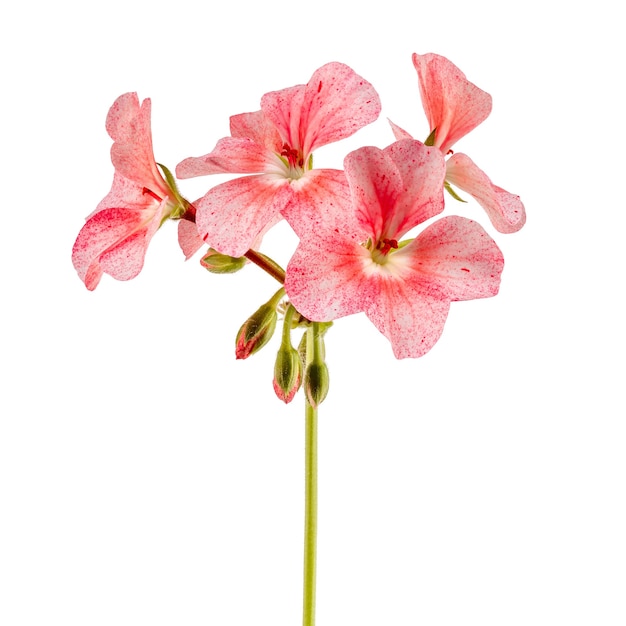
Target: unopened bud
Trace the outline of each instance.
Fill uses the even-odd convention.
[[[246,257],[233,257],[222,254],[211,248],[210,248],[206,256],[201,261],[201,265],[206,268],[209,272],[219,274],[235,273],[236,272],[243,268],[246,263]]]
[[[260,307],[241,327],[237,334],[236,343],[236,359],[245,359],[261,349],[271,338],[274,332],[277,320],[277,314],[275,305],[271,302],[269,302]]]
[[[275,361],[273,386],[277,397],[287,403],[291,401],[301,386],[302,378],[302,362],[298,351],[290,345],[286,346],[282,344]]]
[[[309,364],[305,371],[304,382],[304,387],[308,402],[315,409],[323,402],[327,395],[329,388],[329,376],[328,369],[325,363],[319,359]]]

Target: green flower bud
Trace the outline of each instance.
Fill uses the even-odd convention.
[[[271,338],[275,330],[277,319],[276,305],[271,301],[259,308],[241,327],[237,334],[236,343],[236,359],[245,359],[261,349]]]
[[[302,378],[302,362],[298,351],[290,345],[282,345],[278,352],[275,364],[274,371],[273,387],[277,396],[286,403],[290,403],[301,386]]]
[[[201,265],[206,268],[209,272],[219,274],[235,273],[236,272],[243,268],[246,263],[246,257],[233,257],[222,254],[211,248],[210,248],[206,256],[201,261]]]
[[[316,360],[309,364],[305,371],[304,382],[304,388],[308,401],[313,408],[317,408],[322,403],[326,397],[329,389],[329,375],[327,365],[322,361]]]

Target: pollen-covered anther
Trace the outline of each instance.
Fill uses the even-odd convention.
[[[295,149],[290,147],[288,143],[284,143],[280,155],[286,159],[290,167],[297,167],[302,168],[304,165],[304,159],[302,155],[299,151]]]
[[[385,238],[378,242],[376,249],[383,255],[387,255],[391,249],[398,249],[399,245],[397,241],[398,240]]]

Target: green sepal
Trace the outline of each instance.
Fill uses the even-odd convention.
[[[448,181],[444,181],[444,187],[449,194],[455,199],[460,202],[467,203],[467,201],[460,197],[453,189]]]
[[[431,131],[431,132],[424,142],[424,145],[429,146],[435,146],[436,134],[437,129],[436,128]]]

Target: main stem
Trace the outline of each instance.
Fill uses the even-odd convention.
[[[315,622],[316,572],[317,518],[317,409],[312,407],[305,395],[305,522],[304,545],[304,581],[303,604],[303,626],[314,626]],[[313,353],[313,334],[312,329],[307,329],[307,362]]]

